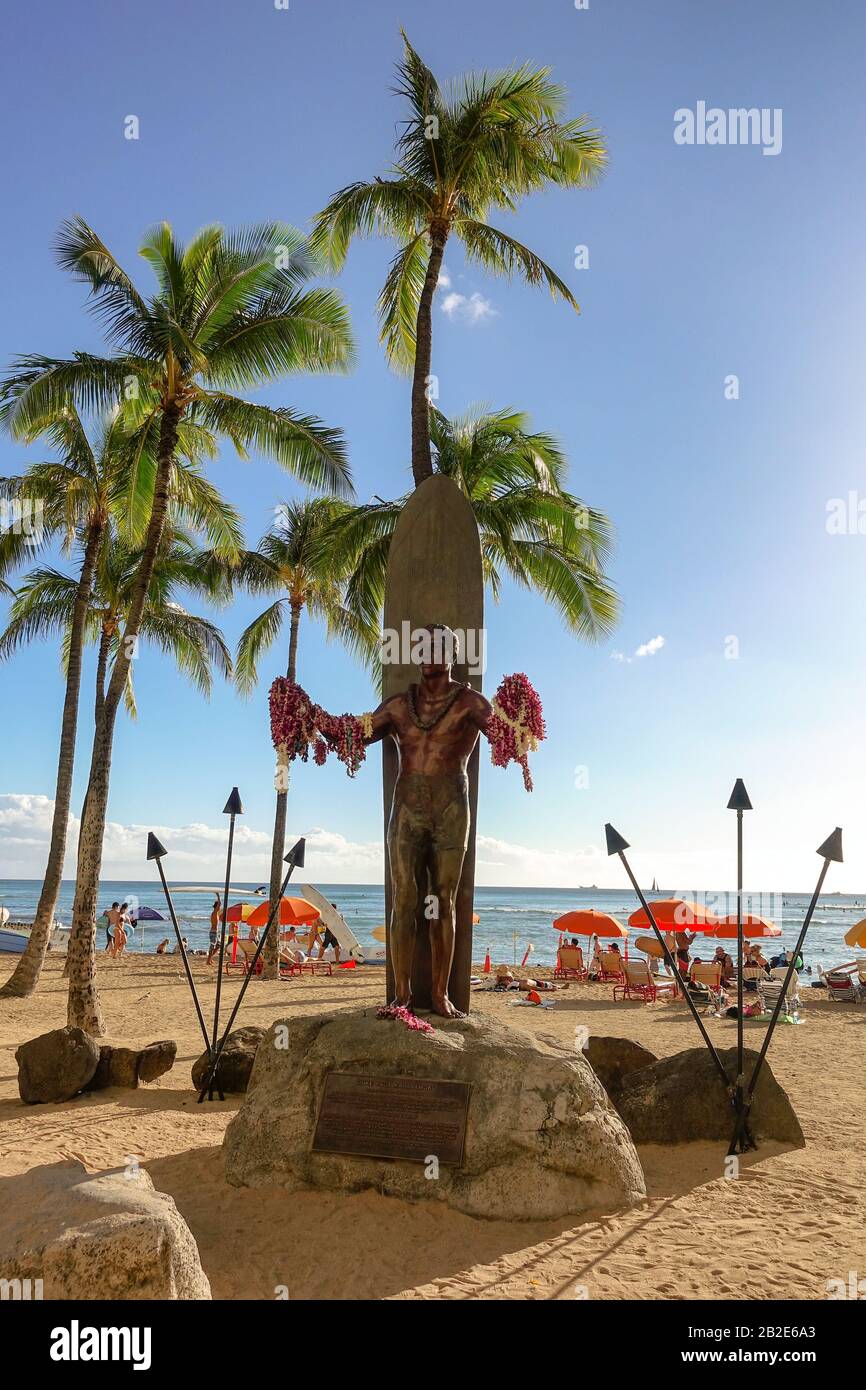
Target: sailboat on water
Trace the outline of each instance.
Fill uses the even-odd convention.
[[[657,879],[654,877],[652,884],[651,890],[650,891],[654,893],[658,892],[659,888],[657,883]]]

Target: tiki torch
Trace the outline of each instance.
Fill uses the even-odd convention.
[[[737,1072],[734,1103],[738,1121],[743,1109],[745,1080],[744,1073],[743,963],[744,949],[743,926],[743,813],[753,808],[742,779],[737,778],[727,805],[727,809],[735,810],[737,815],[737,953],[738,973],[737,996]],[[751,1137],[744,1129],[743,1140],[750,1147],[756,1147]]]
[[[824,861],[780,992],[773,1011],[768,1028],[747,1089],[743,1107],[739,1115],[728,1153],[736,1153],[749,1116],[758,1079],[785,999],[812,919],[829,866],[831,862],[843,862],[842,831],[838,826],[818,849],[817,853]]]
[[[219,1063],[234,1020],[239,1010],[249,983],[255,975],[257,965],[273,922],[279,917],[280,904],[293,871],[295,867],[303,867],[305,860],[305,838],[301,837],[283,859],[289,866],[280,889],[276,902],[271,904],[267,923],[262,933],[248,967],[219,1045],[215,1047],[209,1070],[198,1096],[198,1103],[202,1102],[206,1093],[211,1100],[214,1088],[220,1089],[217,1078]]]
[[[162,859],[168,852],[153,832],[148,832],[146,856],[148,861],[155,859],[176,938],[178,950],[181,957],[198,1018],[207,1052],[211,1055],[211,1046],[204,1018],[172,900],[162,865]]]

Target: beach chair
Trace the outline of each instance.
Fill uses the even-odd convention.
[[[773,1012],[784,986],[787,971],[778,966],[770,974],[770,980],[765,976],[758,986],[758,996],[764,1013]],[[795,970],[787,993],[781,1002],[780,1015],[794,1016],[799,1010],[799,977]]]
[[[554,979],[586,979],[587,971],[584,961],[583,952],[581,946],[564,945],[559,949],[557,966],[554,971]]]
[[[607,951],[600,953],[598,981],[603,982],[613,981],[619,983],[625,982],[624,961],[619,952]]]
[[[708,997],[717,1009],[721,1003],[722,985],[722,964],[714,962],[696,962],[691,966],[690,975],[691,984],[706,992]]]
[[[305,958],[299,965],[299,973],[306,971],[312,975],[321,975],[333,976],[332,964],[330,961],[317,958]]]
[[[831,971],[824,974],[823,978],[827,986],[829,998],[838,1002],[858,1002],[862,996],[861,988],[858,981],[855,981],[851,974],[840,971]]]
[[[257,949],[257,943],[249,939],[238,939],[237,945],[238,949],[235,968],[242,968],[244,975],[249,973],[253,957]],[[260,957],[256,967],[256,973],[260,974],[263,969],[263,963]]]
[[[622,961],[624,975],[622,983],[615,984],[613,994],[615,1001],[618,994],[624,999],[638,998],[645,1002],[653,1002],[661,996],[676,997],[678,990],[675,980],[662,981],[652,975],[648,963],[644,960]]]
[[[767,976],[763,968],[758,965],[746,965],[743,969],[743,977],[744,995],[747,993],[753,993],[758,990],[761,984],[767,980]],[[732,983],[736,989],[736,973]]]

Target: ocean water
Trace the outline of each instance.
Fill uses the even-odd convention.
[[[558,935],[551,927],[555,918],[572,909],[594,907],[625,922],[640,903],[631,891],[588,888],[476,888],[475,908],[480,920],[474,927],[473,959],[481,961],[489,947],[493,964],[520,961],[531,945],[531,961],[538,965],[554,965]],[[857,952],[844,944],[844,933],[866,913],[866,899],[855,895],[829,894],[820,898],[803,951],[807,965],[826,967],[852,958]],[[377,946],[371,931],[384,922],[384,890],[382,886],[320,883],[316,885],[338,907],[366,950]],[[100,887],[100,906],[108,906],[114,900],[147,905],[165,913],[166,921],[142,924],[131,937],[128,950],[153,950],[160,939],[173,934],[159,880],[104,881]],[[809,894],[745,893],[744,910],[769,918],[782,928],[782,937],[762,942],[766,954],[795,945],[809,902]],[[187,885],[170,883],[180,927],[193,949],[206,949],[213,890],[196,893],[178,891]],[[0,880],[0,905],[8,908],[11,921],[30,921],[34,916],[41,883],[34,880]],[[699,893],[660,889],[654,896],[682,896],[694,898],[721,915],[737,911],[734,893]],[[56,916],[63,923],[70,922],[74,882],[63,882]],[[256,899],[253,891],[259,884],[239,884],[229,900]],[[700,937],[692,949],[694,954],[712,955],[712,945],[701,951]]]

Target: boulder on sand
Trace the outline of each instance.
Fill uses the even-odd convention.
[[[20,1097],[26,1103],[49,1103],[69,1100],[88,1085],[96,1071],[100,1053],[99,1044],[80,1028],[67,1026],[46,1033],[20,1045],[15,1054],[19,1069],[18,1082]]]
[[[218,1065],[218,1080],[220,1089],[226,1094],[246,1092],[259,1046],[267,1031],[261,1026],[247,1026],[232,1032],[228,1037]],[[192,1081],[197,1091],[201,1088],[207,1075],[208,1055],[205,1051],[195,1062],[192,1069]]]
[[[535,1036],[479,1015],[457,1020],[436,1019],[433,1033],[410,1031],[398,1021],[377,1019],[373,1010],[311,1017],[294,1017],[274,1023],[259,1047],[246,1099],[228,1128],[224,1142],[227,1180],[237,1186],[281,1185],[293,1191],[315,1186],[331,1192],[368,1189],[412,1200],[437,1200],[474,1217],[544,1220],[582,1211],[613,1211],[633,1204],[645,1197],[644,1177],[632,1141],[584,1056],[555,1039]],[[463,1162],[458,1168],[440,1164],[434,1177],[425,1163],[310,1151],[326,1075],[333,1070],[374,1078],[398,1077],[469,1082],[470,1090]]]
[[[709,1051],[703,1046],[676,1053],[626,1076],[614,1102],[635,1143],[672,1144],[699,1140],[726,1141],[733,1135],[734,1117],[730,1101]],[[792,1104],[765,1060],[756,1089],[749,1122],[754,1136],[802,1147],[806,1143]],[[732,1047],[718,1051],[730,1079],[736,1078],[737,1051]],[[753,1049],[746,1049],[744,1071],[748,1082],[758,1055]]]
[[[592,1035],[583,1048],[583,1053],[608,1094],[612,1097],[621,1089],[625,1077],[656,1062],[656,1056],[646,1048],[630,1039],[614,1037]]]
[[[118,1169],[90,1176],[81,1163],[75,1160],[34,1169],[14,1177],[0,1178],[0,1269],[5,1280],[43,1280],[42,1295],[45,1299],[98,1300],[125,1300],[210,1299],[211,1291],[192,1235],[170,1195],[156,1191],[145,1169]]]
[[[100,1045],[98,1067],[88,1086],[87,1090],[99,1090],[113,1085],[136,1089],[141,1081],[149,1082],[171,1069],[176,1058],[177,1044],[172,1040],[161,1040],[146,1045],[140,1049],[113,1046],[106,1044]]]

